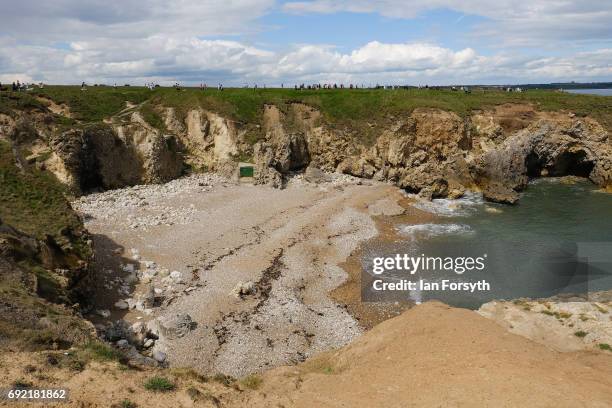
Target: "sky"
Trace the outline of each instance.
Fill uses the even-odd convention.
[[[0,0],[4,16],[0,28],[0,82],[22,81],[61,84],[99,83],[140,85],[149,82],[167,85],[177,82],[186,85],[208,84],[286,86],[303,83],[333,83],[423,85],[540,83],[574,81],[612,81],[612,0],[331,0],[121,0]]]

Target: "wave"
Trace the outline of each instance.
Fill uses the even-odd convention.
[[[481,193],[467,191],[464,196],[458,199],[434,199],[430,201],[420,198],[415,195],[410,195],[417,200],[411,204],[415,208],[437,215],[447,217],[464,216],[468,216],[473,214],[477,211],[478,207],[484,203],[484,200]]]
[[[425,223],[427,224],[405,225],[397,227],[399,233],[404,236],[423,238],[429,238],[435,236],[451,234],[464,234],[473,232],[470,226],[465,224],[443,224]]]

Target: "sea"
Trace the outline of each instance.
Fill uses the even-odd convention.
[[[362,268],[369,277],[398,281],[407,279],[441,283],[445,280],[455,283],[486,281],[490,286],[489,290],[471,292],[450,290],[430,291],[415,290],[390,293],[390,299],[376,298],[380,300],[400,300],[398,296],[417,302],[436,299],[455,306],[475,309],[484,303],[495,299],[542,298],[564,293],[584,293],[603,290],[612,290],[612,194],[603,192],[586,179],[575,179],[540,178],[530,183],[521,196],[519,203],[514,206],[485,202],[479,193],[469,193],[459,200],[437,199],[430,201],[417,201],[414,205],[421,210],[435,214],[434,221],[415,225],[399,224],[395,226],[401,239],[391,243],[382,245],[374,241],[365,245],[362,252]],[[404,270],[393,269],[380,275],[372,274],[375,257],[392,257],[407,254],[412,257],[449,258],[481,258],[485,267],[481,270],[464,271],[460,274],[453,270],[420,270],[413,275]]]
[[[570,90],[566,90],[566,92],[577,94],[586,94],[593,95],[608,96],[612,96],[612,89],[568,89]]]

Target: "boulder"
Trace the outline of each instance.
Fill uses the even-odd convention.
[[[511,189],[500,183],[490,183],[483,191],[483,197],[488,201],[499,203],[508,204],[512,205],[516,204],[519,199],[519,194],[515,191]]]
[[[170,339],[180,338],[186,335],[198,325],[194,321],[193,323],[191,316],[187,314],[173,314],[175,315],[164,316],[157,319],[157,327],[161,336]]]
[[[255,283],[251,281],[247,281],[249,282],[240,282],[236,285],[232,291],[232,294],[237,297],[247,296],[248,295],[253,294],[255,293],[257,289]]]
[[[114,307],[120,310],[127,310],[129,307],[129,305],[127,301],[123,300],[118,300],[114,305]]]
[[[153,359],[159,363],[161,363],[160,364],[165,362],[167,357],[166,353],[159,351],[154,351],[152,355]]]

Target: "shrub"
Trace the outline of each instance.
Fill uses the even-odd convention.
[[[89,343],[84,347],[89,356],[93,359],[101,361],[120,361],[124,359],[124,355],[119,351],[106,344],[96,341],[94,341]]]
[[[146,381],[144,385],[145,389],[152,391],[165,392],[171,391],[175,389],[175,384],[165,377],[155,376]]]
[[[219,374],[214,375],[213,380],[222,384],[226,386],[230,386],[235,380],[234,378],[228,375],[223,374],[219,373]]]
[[[135,403],[127,399],[122,401],[120,407],[123,408],[135,408],[137,407],[136,403]]]
[[[587,332],[580,330],[581,331],[576,331],[574,334],[576,337],[583,338],[588,334]]]
[[[601,350],[612,351],[612,346],[606,343],[600,343],[598,346]]]
[[[261,385],[263,381],[261,377],[257,375],[251,374],[241,380],[241,385],[245,387],[246,388],[254,390],[258,389]]]

